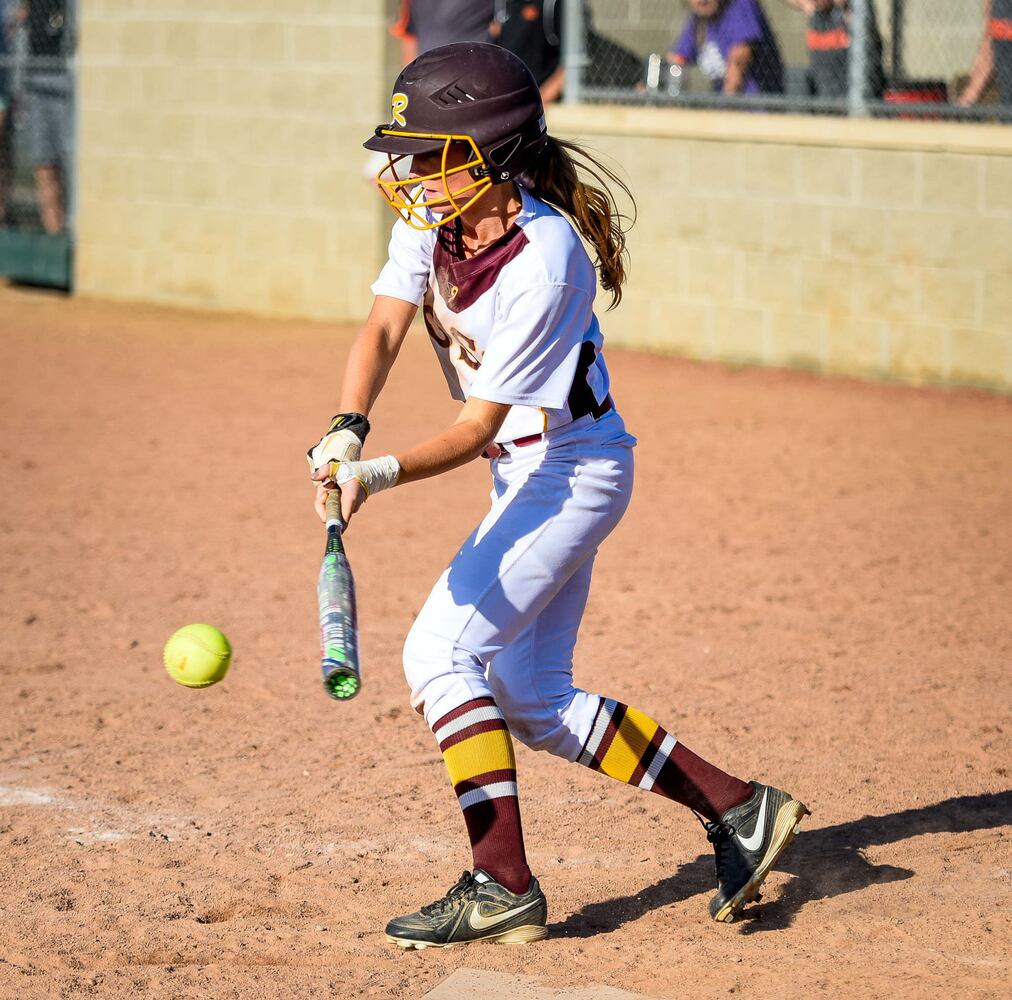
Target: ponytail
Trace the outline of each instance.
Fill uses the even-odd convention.
[[[558,208],[568,216],[581,235],[594,249],[602,288],[612,295],[611,309],[618,305],[622,297],[622,286],[627,277],[628,256],[625,233],[635,219],[635,201],[627,185],[610,169],[599,162],[578,144],[548,136],[546,145],[534,166],[524,172],[522,180],[527,189],[537,198]],[[608,184],[618,186],[634,205],[632,219],[620,213]],[[599,186],[581,180],[578,170],[586,172]]]

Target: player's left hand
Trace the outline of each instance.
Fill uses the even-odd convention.
[[[334,416],[327,432],[320,440],[307,451],[307,457],[312,475],[315,471],[331,462],[350,462],[358,460],[369,430],[369,420],[361,413],[342,413]]]

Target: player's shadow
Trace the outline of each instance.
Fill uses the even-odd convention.
[[[801,831],[775,868],[795,875],[777,900],[746,910],[744,916],[761,912],[761,919],[745,920],[741,926],[744,933],[784,929],[792,923],[795,913],[807,902],[861,890],[871,885],[903,880],[917,875],[913,870],[871,863],[862,852],[866,848],[895,842],[928,833],[958,833],[992,828],[1012,823],[1012,790],[991,794],[955,797],[933,805],[881,816],[871,816],[826,828]],[[651,911],[716,889],[713,854],[704,855],[682,866],[674,875],[663,879],[630,896],[590,904],[550,927],[553,936],[588,937],[611,932]]]

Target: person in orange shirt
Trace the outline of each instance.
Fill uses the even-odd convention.
[[[844,98],[849,91],[849,62],[851,43],[853,14],[849,0],[784,0],[791,6],[804,12],[808,18],[806,39],[810,60],[810,76],[816,95],[825,98]],[[866,51],[869,84],[867,97],[880,98],[884,87],[884,74],[882,66],[882,44],[873,6],[869,3]]]

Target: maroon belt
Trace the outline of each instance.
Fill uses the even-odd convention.
[[[502,453],[508,453],[511,448],[520,448],[540,442],[544,436],[544,432],[525,436],[503,443],[492,442],[482,453],[483,457],[490,459],[498,458]],[[608,412],[612,410],[614,406],[610,393],[603,402],[590,411],[595,421]]]

